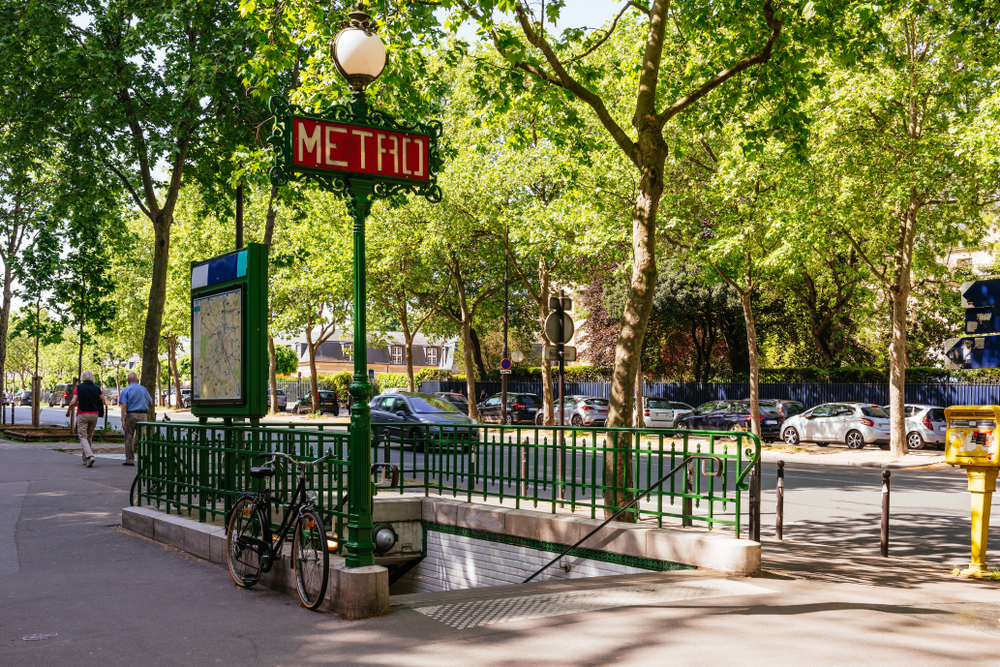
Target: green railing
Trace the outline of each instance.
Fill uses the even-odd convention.
[[[751,489],[748,477],[760,460],[760,440],[753,433],[650,429],[471,425],[446,426],[373,423],[373,462],[386,461],[399,466],[402,476],[400,492],[417,490],[469,500],[495,498],[517,507],[541,508],[551,512],[585,509],[592,518],[600,518],[621,508],[690,454],[710,454],[721,460],[722,475],[714,476],[692,465],[652,491],[642,504],[628,511],[635,519],[652,518],[659,527],[669,518],[683,525],[731,526],[738,538],[747,507],[741,492]]]
[[[316,496],[312,502],[334,534],[343,537],[347,517],[348,459],[348,435],[346,430],[275,426],[255,427],[248,425],[201,424],[196,422],[147,422],[140,424],[137,457],[138,503],[204,521],[226,518],[234,502],[246,491],[261,491],[263,482],[249,477],[250,467],[265,465],[268,460],[257,455],[261,452],[278,451],[306,461],[328,453],[330,457],[323,465],[307,470],[307,489]],[[296,486],[296,470],[278,462],[271,483],[277,521],[281,516],[280,503],[287,501]]]

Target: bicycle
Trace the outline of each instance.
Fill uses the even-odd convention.
[[[254,586],[262,574],[268,572],[281,555],[284,542],[294,522],[295,530],[292,545],[292,561],[298,594],[303,606],[311,610],[318,608],[324,599],[329,576],[329,558],[326,534],[319,514],[309,505],[305,484],[305,470],[324,461],[328,454],[306,463],[279,452],[266,452],[257,455],[273,459],[283,457],[296,466],[297,474],[297,486],[286,508],[286,512],[278,531],[278,539],[274,540],[271,528],[271,506],[270,479],[274,473],[273,467],[252,467],[249,474],[253,478],[267,480],[264,493],[248,493],[241,497],[233,507],[227,521],[227,558],[230,574],[237,585],[246,588]]]

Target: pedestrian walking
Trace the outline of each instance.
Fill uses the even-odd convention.
[[[137,423],[147,416],[152,399],[148,391],[138,383],[138,378],[135,372],[130,372],[127,377],[128,386],[121,392],[118,400],[120,405],[125,445],[125,460],[122,465],[133,467],[136,438]]]
[[[83,463],[87,468],[92,467],[95,461],[92,448],[93,435],[97,425],[100,414],[104,411],[104,396],[102,391],[93,381],[93,375],[91,371],[85,371],[80,375],[81,383],[75,388],[75,393],[66,411],[66,416],[69,417],[73,409],[76,408],[76,422],[77,432],[82,448]]]
[[[484,389],[481,393],[479,400],[482,402],[486,400],[487,396],[487,395]]]

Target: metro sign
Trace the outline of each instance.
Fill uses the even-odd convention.
[[[436,176],[443,166],[438,144],[443,128],[439,121],[401,121],[380,110],[369,108],[363,97],[310,113],[278,96],[270,99],[269,108],[275,117],[274,129],[267,141],[275,150],[275,161],[269,172],[270,183],[280,187],[292,181],[313,180],[322,188],[345,195],[367,189],[375,200],[406,193],[422,197],[433,203],[440,202],[443,195]]]
[[[292,163],[295,167],[313,170],[327,170],[425,182],[430,179],[430,138],[426,135],[409,132],[400,132],[360,125],[324,121],[300,116],[290,116],[291,131]]]

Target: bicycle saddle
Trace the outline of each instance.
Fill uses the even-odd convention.
[[[267,467],[252,467],[250,470],[250,477],[260,479],[272,476],[274,472],[273,468]]]

